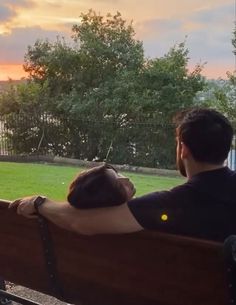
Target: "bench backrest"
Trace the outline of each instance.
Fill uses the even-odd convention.
[[[144,231],[137,234],[93,236],[81,236],[59,228],[50,223],[50,230],[52,235],[59,276],[67,299],[72,303],[76,303],[80,301],[84,304],[93,305],[188,305],[225,305],[229,303],[229,299],[226,286],[222,244]],[[8,203],[0,201],[0,273],[5,279],[48,294],[52,294],[48,280],[47,270],[37,221],[18,216],[13,210],[7,209]]]

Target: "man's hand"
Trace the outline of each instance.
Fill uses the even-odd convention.
[[[34,205],[34,200],[38,197],[36,196],[28,196],[30,197],[26,197],[19,199],[16,200],[11,203],[10,202],[9,208],[14,208],[17,210],[17,214],[21,215],[28,218],[37,218],[36,211]]]
[[[131,233],[143,230],[143,228],[136,220],[130,211],[127,203],[117,206],[104,208],[84,209],[77,209],[65,202],[59,202],[53,201],[47,198],[45,202],[38,208],[40,209],[39,213],[50,221],[62,228],[81,234],[87,235],[104,234],[118,234]],[[32,196],[16,200],[10,204],[9,208],[16,208],[19,215],[22,215],[28,218],[36,218],[37,216],[33,201],[39,196]]]

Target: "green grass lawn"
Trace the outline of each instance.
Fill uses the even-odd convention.
[[[20,163],[4,162],[0,162],[0,198],[9,200],[35,194],[42,194],[56,200],[64,200],[67,194],[68,186],[70,182],[82,168],[75,167],[38,164]],[[145,175],[130,173],[125,173],[133,182],[137,190],[137,196],[150,192],[158,190],[165,190],[175,186],[183,182],[184,180],[180,178],[161,177],[150,175]]]

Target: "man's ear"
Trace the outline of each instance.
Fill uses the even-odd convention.
[[[184,142],[182,142],[180,143],[181,147],[181,159],[185,159],[188,158],[191,153],[188,147]]]

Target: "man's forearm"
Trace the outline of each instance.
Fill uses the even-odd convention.
[[[78,214],[78,211],[74,208],[70,206],[67,202],[55,202],[48,199],[47,198],[43,205],[42,204],[39,208],[39,213],[53,223],[58,226],[68,230],[72,230],[73,232],[73,227],[72,225],[74,221],[75,217],[75,214]]]
[[[90,235],[99,234],[114,234],[129,233],[139,231],[143,229],[137,222],[129,210],[126,204],[114,207],[103,208],[89,209],[77,209],[71,206],[66,202],[59,203],[46,199],[45,203],[39,207],[39,213],[55,224],[65,229],[73,231],[80,234]]]

